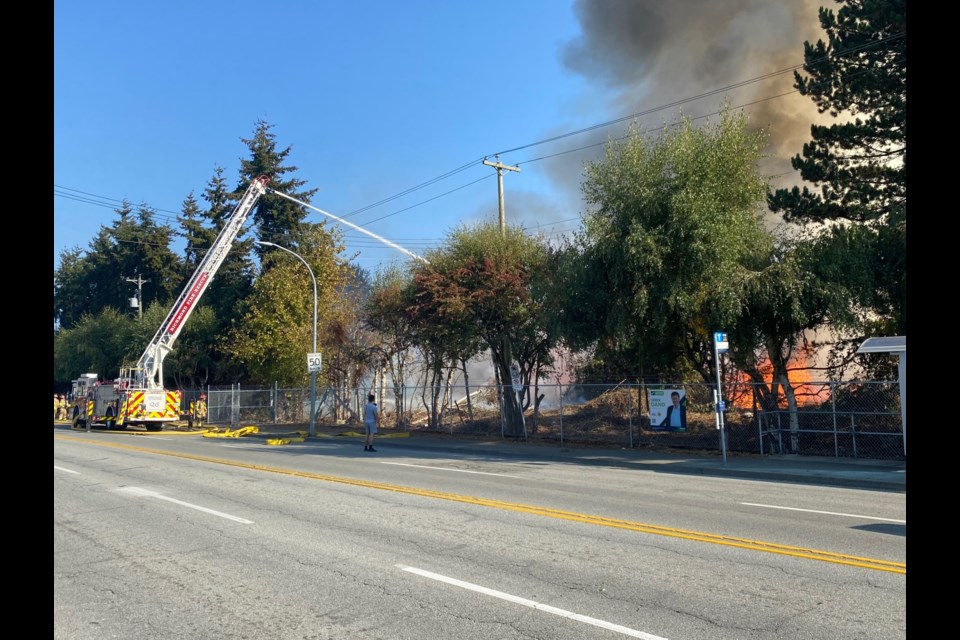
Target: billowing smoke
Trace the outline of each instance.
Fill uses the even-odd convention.
[[[578,0],[573,4],[581,25],[581,37],[567,44],[562,53],[563,63],[610,96],[609,113],[611,120],[627,114],[651,112],[637,120],[647,130],[656,131],[682,114],[695,119],[715,114],[725,100],[734,108],[743,108],[752,126],[766,128],[770,138],[767,160],[761,168],[775,186],[790,186],[800,183],[799,175],[790,168],[789,159],[801,151],[803,143],[809,140],[811,123],[823,121],[809,97],[800,96],[793,88],[793,69],[803,63],[803,43],[825,38],[818,21],[818,7],[835,3],[827,0]],[[595,149],[551,159],[548,169],[554,181],[564,184],[579,183],[583,161],[600,153]],[[588,133],[567,146],[582,146],[623,135],[625,124]],[[680,102],[666,109],[658,108]]]

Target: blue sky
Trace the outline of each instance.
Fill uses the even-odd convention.
[[[64,249],[87,247],[101,227],[112,223],[122,199],[156,209],[158,221],[171,223],[191,191],[199,198],[218,165],[232,188],[236,186],[240,162],[258,119],[270,123],[279,148],[291,147],[288,159],[308,188],[317,188],[312,204],[419,254],[440,244],[455,227],[499,219],[496,171],[480,162],[485,156],[522,169],[504,174],[506,222],[555,239],[576,229],[584,209],[579,196],[583,163],[600,155],[604,140],[622,135],[626,122],[599,126],[637,113],[640,125],[656,130],[682,113],[700,119],[715,113],[724,99],[745,109],[753,124],[767,128],[772,138],[767,173],[790,186],[800,181],[788,163],[807,138],[814,111],[808,100],[790,92],[790,68],[802,63],[803,41],[822,37],[816,22],[817,3],[806,0],[520,0],[496,5],[448,0],[279,0],[269,3],[240,0],[170,0],[160,3],[56,1],[54,5],[54,269]],[[348,257],[367,270],[409,259],[405,254],[343,225]],[[311,210],[307,220],[320,221],[324,216]]]

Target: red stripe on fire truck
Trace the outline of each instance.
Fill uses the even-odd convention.
[[[195,284],[188,293],[183,303],[175,315],[170,324],[168,331],[169,334],[175,334],[194,303],[200,298],[206,286],[208,278],[208,274],[202,273]]]

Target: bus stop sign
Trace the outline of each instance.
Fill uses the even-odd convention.
[[[726,333],[718,332],[714,332],[714,340],[717,352],[722,353],[728,351],[729,345]]]

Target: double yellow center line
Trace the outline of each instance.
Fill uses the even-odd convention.
[[[806,548],[662,526],[517,503],[364,480],[264,466],[204,456],[151,449],[116,443],[98,442],[67,436],[54,436],[60,439],[71,440],[88,444],[165,455],[298,477],[463,503],[594,525],[745,549],[902,574],[906,574],[906,564]]]

